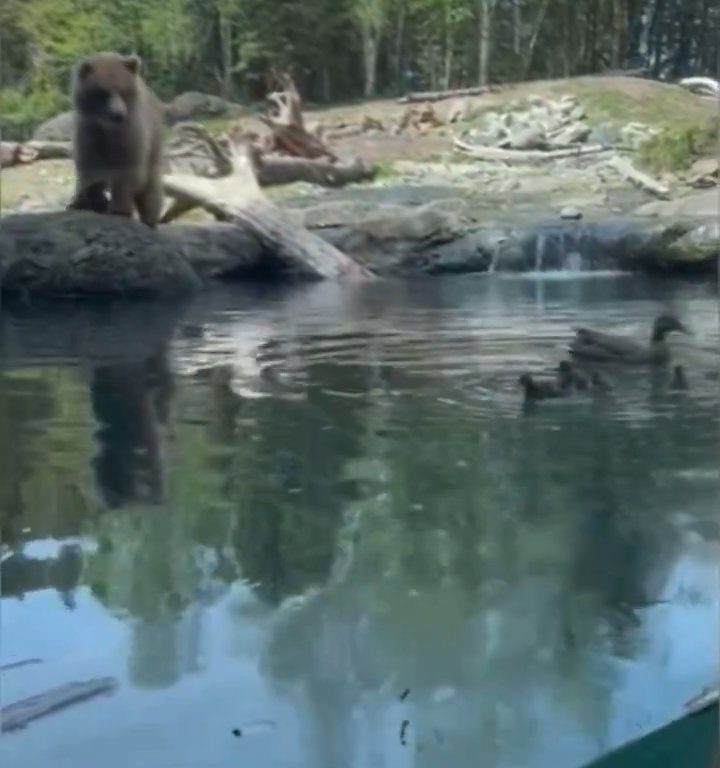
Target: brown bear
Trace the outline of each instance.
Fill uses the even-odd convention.
[[[141,63],[137,56],[124,56],[117,53],[104,52],[90,55],[79,62],[75,72],[72,93],[75,116],[73,151],[76,174],[76,191],[68,208],[90,210],[132,217],[135,209],[143,222],[152,228],[158,223],[162,210],[162,144],[163,108],[160,101],[145,83],[140,73]],[[105,194],[110,190],[110,202]]]

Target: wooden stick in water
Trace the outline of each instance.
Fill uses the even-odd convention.
[[[36,719],[69,706],[89,699],[101,694],[113,692],[117,686],[116,678],[104,677],[81,682],[75,682],[63,685],[42,693],[14,703],[0,709],[0,733],[23,728]]]

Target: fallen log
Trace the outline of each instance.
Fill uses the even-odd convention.
[[[523,163],[543,162],[605,152],[609,151],[604,145],[583,145],[566,149],[550,150],[514,150],[488,146],[471,144],[455,136],[453,143],[454,148],[458,151],[468,155],[474,159],[492,162]]]
[[[680,80],[678,84],[682,87],[699,94],[713,96],[720,96],[720,81],[714,79],[709,77],[688,77]]]
[[[644,190],[653,194],[662,199],[668,199],[670,192],[668,187],[655,179],[634,167],[628,159],[615,154],[608,161],[608,166],[614,169],[625,179]]]
[[[31,163],[38,160],[55,159],[68,159],[72,157],[72,142],[59,142],[32,140],[24,143],[10,142],[0,142],[0,167],[10,167],[14,165]]]
[[[374,166],[367,166],[359,159],[351,164],[332,163],[319,160],[311,160],[300,158],[287,158],[269,157],[261,155],[257,159],[256,174],[260,186],[271,186],[301,182],[305,182],[332,188],[341,187],[351,183],[372,180],[375,176],[378,169]]]
[[[253,234],[282,261],[291,265],[305,275],[324,278],[371,278],[372,273],[353,259],[299,225],[289,216],[281,211],[264,196],[259,186],[255,170],[258,152],[241,135],[230,136],[227,158],[232,170],[230,174],[216,179],[211,179],[182,174],[170,174],[164,177],[164,192],[177,200],[163,216],[163,224],[178,217],[178,211],[186,212],[195,207],[201,207],[219,219],[245,228]],[[213,137],[206,136],[207,142],[214,142]]]
[[[437,91],[411,92],[398,99],[398,103],[404,104],[423,102],[435,102],[453,98],[483,95],[492,91],[491,86],[479,86],[474,87]]]
[[[107,677],[81,682],[76,682],[62,685],[43,693],[27,698],[6,706],[0,710],[0,731],[7,732],[18,729],[24,728],[31,722],[41,717],[102,694],[111,693],[117,688],[118,682],[113,678]]]

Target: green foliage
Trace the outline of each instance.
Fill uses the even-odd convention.
[[[69,107],[69,97],[57,90],[43,89],[36,90],[26,94],[17,89],[7,88],[0,90],[0,129],[4,138],[11,140],[24,140],[28,138],[35,126]]]
[[[640,151],[641,164],[655,172],[686,170],[697,158],[711,154],[718,147],[718,128],[716,120],[707,120],[705,123],[666,129],[660,134],[643,145]]]

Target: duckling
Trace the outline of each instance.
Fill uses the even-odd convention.
[[[519,382],[524,390],[526,400],[540,400],[563,397],[566,393],[559,382],[554,379],[543,378],[541,379],[535,378],[529,373],[525,373],[519,377]]]
[[[588,382],[585,376],[576,371],[572,364],[566,360],[562,360],[558,366],[558,378],[561,388],[565,390],[574,388],[580,391],[584,391],[588,389]]]
[[[670,351],[665,338],[671,332],[689,333],[686,327],[675,317],[668,315],[662,315],[655,320],[649,344],[645,344],[623,336],[612,335],[586,328],[579,328],[569,347],[570,354],[574,357],[600,362],[614,362],[636,364],[659,364],[669,361]]]
[[[670,384],[670,389],[679,391],[683,391],[689,388],[688,382],[683,365],[676,365],[673,370],[673,377]]]

